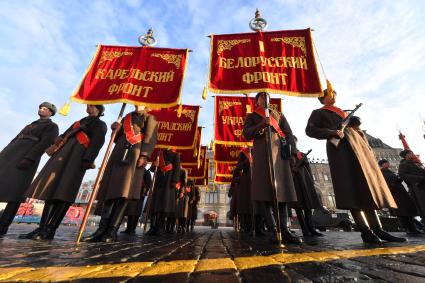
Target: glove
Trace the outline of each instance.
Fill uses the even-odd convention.
[[[83,170],[93,169],[92,168],[93,165],[92,162],[87,161],[83,161],[81,167]]]
[[[113,122],[115,123],[111,124],[111,128],[112,130],[116,130],[117,129],[118,130],[121,126],[121,124],[117,122]]]
[[[29,168],[29,167],[35,162],[29,159],[25,158],[19,162],[17,166],[18,169],[25,170]]]

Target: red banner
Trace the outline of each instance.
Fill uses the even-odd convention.
[[[217,35],[211,35],[210,73],[209,82],[209,88],[212,92],[221,93],[248,93],[264,91],[272,93],[278,93],[296,96],[318,97],[322,95],[322,90],[313,51],[311,29],[295,30]]]
[[[232,177],[233,173],[234,168],[235,170],[236,164],[223,163],[215,162],[215,176],[224,177]]]
[[[245,117],[250,113],[255,110],[255,97],[242,97],[216,96],[215,98],[214,118],[215,132],[215,143],[230,145],[237,145],[241,146],[246,145],[252,145],[252,143],[244,139],[242,133]],[[270,99],[270,108],[274,109],[279,112],[281,112],[281,99]]]
[[[80,84],[72,95],[71,99],[77,102],[91,104],[103,104],[119,102],[143,105],[153,108],[169,107],[177,104],[179,100],[187,62],[188,53],[188,49],[155,48],[149,47],[111,46],[102,45],[98,45],[96,52]]]
[[[177,113],[178,105],[170,108],[164,108],[157,110],[151,110],[149,113],[155,116],[159,124],[158,129],[158,136],[155,148],[167,148],[174,147],[177,149],[193,149],[197,144],[196,137],[198,117],[200,106],[182,105],[182,113],[180,117],[177,117]]]
[[[208,186],[209,182],[209,159],[207,158],[205,162],[206,162],[206,174],[204,178],[205,179],[194,179],[194,184],[198,186]]]
[[[180,153],[180,161],[183,166],[186,165],[195,165],[200,164],[201,159],[199,154],[201,146],[201,141],[202,127],[198,127],[197,130],[195,141],[195,147],[192,149],[178,150],[178,153]]]
[[[219,176],[215,175],[214,182],[214,183],[219,184],[231,184],[232,180],[232,177],[227,177]]]
[[[245,146],[240,146],[228,145],[214,143],[214,161],[216,162],[225,163],[236,164],[238,160],[239,154],[242,149]]]
[[[184,165],[183,167],[187,170],[188,174],[188,179],[204,179],[207,175],[208,164],[207,163],[206,153],[207,147],[202,145],[200,153],[201,164],[198,168],[197,164],[191,165]]]

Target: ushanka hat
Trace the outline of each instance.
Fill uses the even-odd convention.
[[[39,108],[44,107],[48,108],[52,113],[52,117],[53,116],[56,114],[57,110],[56,106],[53,104],[48,102],[44,102],[40,104],[39,107]]]

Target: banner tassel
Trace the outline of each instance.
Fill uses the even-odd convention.
[[[70,106],[71,102],[69,101],[65,103],[60,109],[58,113],[59,113],[60,115],[67,116],[70,110],[71,104]]]
[[[326,79],[327,89],[328,96],[329,94],[331,98],[332,96],[333,98],[333,89],[332,85],[328,79]]]
[[[177,111],[177,117],[180,118],[182,114],[183,109],[181,101],[180,101]]]
[[[208,95],[208,91],[206,86],[204,86],[202,94],[202,99],[205,100],[207,99]]]

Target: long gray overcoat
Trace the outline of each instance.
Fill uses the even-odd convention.
[[[33,179],[40,161],[41,157],[46,149],[53,144],[54,140],[59,134],[58,126],[50,119],[39,119],[24,127],[21,131],[0,153],[0,202],[21,202],[25,201],[25,194]],[[23,159],[28,159],[33,161],[32,165],[27,169],[18,169],[17,166]]]
[[[397,208],[396,204],[377,163],[374,153],[369,146],[364,134],[347,127],[345,130],[345,136],[341,141],[337,148],[328,141],[326,145],[327,153],[335,196],[337,209],[351,209],[372,210],[384,208]],[[308,121],[306,129],[306,134],[310,137],[322,140],[327,140],[333,137],[334,130],[340,129],[342,118],[337,114],[331,111],[323,109],[318,109],[313,111]]]
[[[246,117],[243,129],[243,135],[248,140],[254,140],[252,151],[253,161],[252,165],[251,190],[251,200],[256,201],[273,201],[273,193],[268,164],[268,158],[265,134],[267,129],[263,131],[265,123],[265,119],[257,113],[253,112]],[[279,135],[272,129],[272,156],[276,179],[278,202],[292,202],[297,200],[289,160],[284,160],[281,155],[281,148]],[[291,146],[294,151],[295,147],[292,131],[284,115],[275,111],[271,111],[271,113],[278,123],[281,129],[286,136],[286,140]]]
[[[90,140],[89,146],[86,148],[78,142],[75,136],[71,137],[62,148],[51,157],[32,183],[27,193],[27,197],[45,200],[59,200],[67,202],[74,202],[77,195],[86,170],[82,168],[83,161],[90,162],[94,162],[100,150],[104,143],[107,130],[106,124],[97,117],[92,117],[88,116],[80,120],[80,124],[85,126],[84,132],[86,133]],[[71,125],[61,136],[64,137],[67,133],[73,129]]]

